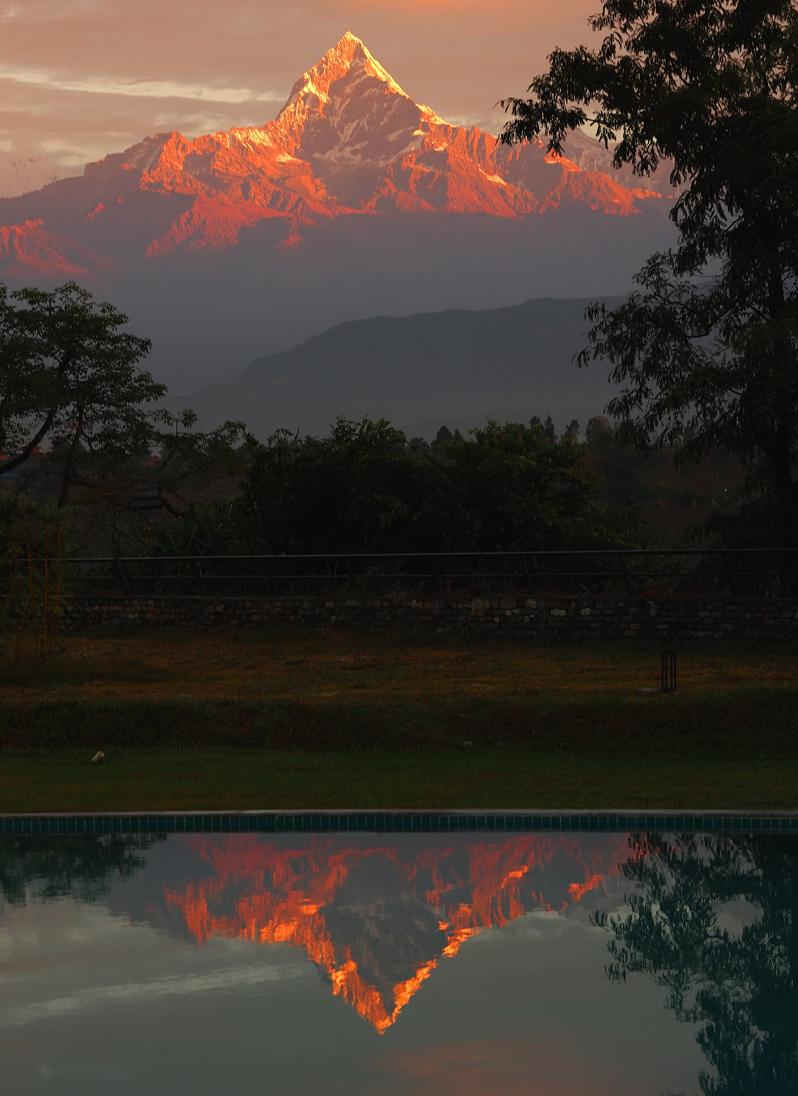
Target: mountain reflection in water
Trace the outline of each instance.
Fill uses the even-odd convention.
[[[599,885],[606,874],[616,872],[625,842],[531,835],[483,844],[459,841],[448,845],[419,845],[418,840],[367,847],[339,838],[314,840],[302,847],[289,849],[254,837],[237,835],[219,839],[199,836],[188,841],[194,852],[211,870],[206,878],[163,891],[167,905],[180,910],[190,933],[200,945],[214,935],[298,946],[329,978],[333,993],[344,998],[380,1032],[388,1028],[443,957],[454,957],[464,940],[489,927],[499,928],[535,909],[562,910]]]
[[[218,836],[0,839],[0,889],[9,909],[65,898],[106,905],[110,911],[201,948],[216,938],[296,948],[317,966],[328,986],[379,1033],[386,1033],[443,962],[454,959],[465,941],[490,929],[501,929],[537,911],[559,914],[605,936],[604,968],[611,983],[624,984],[643,974],[665,990],[665,1009],[692,1029],[706,1065],[697,1080],[705,1096],[790,1096],[798,1090],[798,844],[791,838],[758,836],[564,835],[527,834],[514,837],[453,835]],[[527,1091],[522,1080],[496,1086],[496,1093]],[[589,1091],[567,1085],[556,1092]]]

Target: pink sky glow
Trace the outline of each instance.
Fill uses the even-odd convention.
[[[567,48],[592,39],[586,18],[601,7],[597,0],[296,0],[194,0],[55,0],[0,0],[0,152],[46,156],[74,169],[155,133],[176,129],[188,136],[266,122],[276,116],[296,79],[348,30],[356,34],[413,99],[428,104],[446,120],[498,132],[504,120],[496,101],[506,95],[523,94],[531,78],[545,68],[546,56],[556,45]]]

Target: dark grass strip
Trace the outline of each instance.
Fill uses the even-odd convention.
[[[0,750],[84,748],[260,748],[320,751],[376,751],[461,750],[466,743],[479,750],[506,747],[540,751],[573,751],[692,755],[798,757],[798,688],[742,687],[735,691],[664,697],[617,698],[601,696],[570,699],[511,695],[484,698],[420,697],[373,699],[332,698],[256,700],[167,700],[81,699],[4,706],[0,712]]]
[[[260,810],[524,809],[579,810],[798,810],[798,760],[760,756],[751,759],[677,754],[589,754],[578,751],[548,751],[518,748],[435,750],[307,752],[302,750],[169,748],[137,750],[109,747],[102,764],[91,765],[92,750],[6,751],[0,759],[0,813],[123,811]]]

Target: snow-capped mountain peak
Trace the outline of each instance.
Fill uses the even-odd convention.
[[[286,153],[307,161],[324,182],[327,190],[348,206],[360,207],[366,193],[372,194],[378,185],[379,177],[389,163],[421,145],[427,127],[436,116],[427,108],[420,108],[372,55],[360,39],[348,31],[336,45],[296,82],[287,103],[271,127],[274,142]]]
[[[345,76],[353,69],[365,76],[382,81],[390,92],[409,98],[407,94],[375,58],[361,40],[348,30],[336,45],[325,53],[318,63],[300,77],[293,87],[285,106],[284,110],[288,109],[294,101],[302,97],[315,97],[322,103],[326,103],[331,85]]]

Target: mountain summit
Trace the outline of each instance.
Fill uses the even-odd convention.
[[[385,69],[376,61],[362,41],[350,32],[346,32],[337,45],[328,51],[314,67],[306,72],[297,80],[279,117],[287,125],[295,124],[302,130],[310,114],[322,118],[326,117],[325,107],[332,99],[340,102],[345,99],[366,96],[395,95],[411,102],[410,98]],[[344,86],[337,86],[342,81],[346,82]]]
[[[430,126],[446,125],[430,108],[416,104],[372,55],[360,39],[348,31],[336,46],[297,81],[285,106],[270,130],[270,136],[291,154],[312,164],[315,171],[342,201],[356,209],[367,204],[389,164],[420,148]]]
[[[323,974],[333,995],[341,997],[380,1034],[388,1030],[440,964],[455,957],[464,942],[488,929],[500,929],[535,909],[587,921],[590,911],[616,903],[618,867],[629,857],[622,837],[529,834],[481,841],[463,840],[453,834],[447,842],[415,843],[401,837],[388,845],[362,847],[337,835],[289,848],[251,835],[233,835],[213,841],[203,836],[187,837],[185,845],[192,855],[193,882],[164,883],[162,897],[147,906],[146,918],[203,944],[214,937],[238,938],[265,945],[300,948]]]

